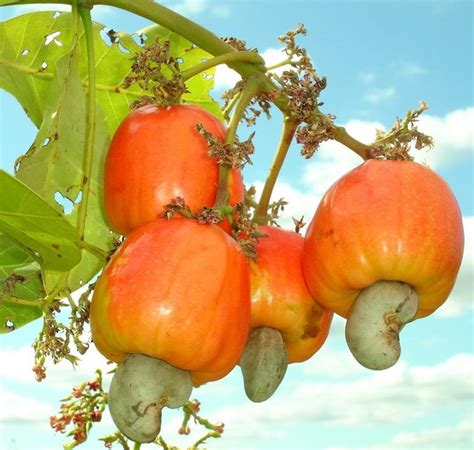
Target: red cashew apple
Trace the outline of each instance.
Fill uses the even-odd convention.
[[[391,367],[399,358],[399,332],[406,322],[431,314],[446,300],[453,287],[462,259],[464,239],[461,213],[455,198],[446,182],[426,166],[410,161],[368,160],[338,180],[323,197],[308,228],[305,239],[303,267],[309,289],[322,305],[347,318],[346,335],[349,347],[358,361],[367,367],[377,369]]]
[[[304,240],[302,236],[296,233],[271,226],[262,226],[259,230],[267,236],[259,239],[257,247],[257,261],[250,261],[251,291],[251,325],[252,331],[240,364],[244,377],[245,391],[252,401],[263,401],[272,395],[282,380],[288,363],[301,362],[306,360],[316,353],[326,340],[331,322],[333,313],[319,305],[307,288],[302,269],[302,260]]]
[[[117,130],[111,142],[106,158],[104,176],[104,196],[106,215],[113,229],[125,235],[135,228],[161,216],[166,206],[177,197],[183,198],[194,214],[204,206],[212,207],[216,198],[219,165],[216,158],[209,156],[209,148],[206,140],[195,127],[201,123],[207,131],[223,141],[225,137],[225,129],[222,123],[210,113],[195,105],[177,105],[166,107],[148,105],[137,109],[127,116]],[[232,168],[229,178],[230,205],[243,200],[243,182],[239,172]]]
[[[149,442],[160,432],[156,425],[163,406],[179,407],[189,398],[192,387],[224,377],[238,362],[248,337],[250,318],[250,292],[248,263],[236,242],[218,226],[211,224],[201,224],[191,219],[174,220],[158,219],[132,231],[110,261],[96,284],[90,312],[92,338],[98,350],[110,360],[120,363],[113,381],[110,394],[110,405],[112,416],[120,430],[138,442]]]

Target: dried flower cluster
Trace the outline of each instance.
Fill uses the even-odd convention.
[[[258,225],[252,219],[251,208],[244,202],[238,202],[234,208],[234,217],[231,216],[231,222],[232,234],[234,238],[238,243],[246,257],[256,260],[258,255],[257,256],[256,246],[260,238],[266,236],[266,234],[259,231]]]
[[[254,153],[255,149],[252,140],[254,136],[254,132],[249,136],[247,140],[242,142],[236,137],[233,143],[224,143],[205,129],[202,124],[198,124],[196,128],[202,136],[206,139],[209,149],[209,155],[217,159],[219,164],[224,164],[237,169],[240,170],[247,164],[252,164],[250,156]]]
[[[398,118],[390,131],[386,132],[377,129],[376,136],[376,140],[372,146],[372,157],[377,158],[395,160],[411,160],[415,159],[408,152],[414,147],[418,150],[427,147],[433,147],[433,138],[419,131],[416,124],[422,113],[428,109],[428,105],[421,101],[419,107],[413,110],[409,110],[403,120]]]
[[[256,119],[263,111],[266,115],[270,119],[270,113],[271,103],[267,97],[263,95],[255,95],[247,107],[242,118],[243,121],[249,126],[255,125]],[[223,93],[221,97],[224,102],[224,108],[223,106],[224,115],[227,119],[227,114],[232,108],[236,101],[239,97],[241,92],[246,86],[246,80],[240,80],[236,85]],[[258,48],[248,49],[245,41],[232,37],[226,37],[221,39],[237,51],[247,51],[258,52]]]
[[[73,365],[78,364],[79,358],[71,353],[70,345],[72,341],[79,354],[84,354],[88,348],[88,344],[82,341],[82,337],[85,325],[89,320],[89,310],[90,304],[89,297],[93,290],[95,284],[90,284],[86,292],[83,293],[76,304],[70,295],[67,296],[71,310],[71,314],[67,325],[57,320],[56,315],[60,312],[62,307],[69,306],[61,300],[55,300],[45,306],[43,314],[43,327],[33,345],[35,353],[35,361],[33,369],[37,381],[41,381],[46,378],[46,371],[45,364],[47,357],[50,357],[54,363],[58,363],[63,359],[69,360]]]
[[[135,54],[132,69],[133,74],[124,80],[124,87],[125,89],[136,83],[141,89],[148,93],[143,95],[136,101],[132,103],[131,107],[136,108],[148,104],[156,104],[162,106],[167,106],[179,103],[181,96],[188,91],[184,80],[180,72],[178,59],[170,55],[170,41],[166,40],[160,41],[158,38],[155,42],[145,47],[142,51]]]
[[[247,49],[247,44],[245,40],[238,39],[234,37],[222,37],[221,39],[227,44],[229,45],[237,51],[250,51],[257,52],[257,48],[251,49]]]
[[[325,115],[319,112],[319,106],[323,105],[318,100],[321,93],[326,87],[327,81],[325,77],[319,77],[306,50],[296,44],[296,36],[301,35],[306,36],[306,30],[303,25],[299,25],[294,31],[290,31],[279,37],[280,42],[285,45],[284,51],[288,56],[287,60],[283,62],[291,65],[293,69],[284,71],[280,76],[272,73],[272,78],[279,87],[281,92],[288,97],[288,107],[291,115],[300,125],[296,131],[296,141],[303,146],[301,152],[305,158],[310,158],[322,142],[334,138],[334,131],[335,127],[333,121],[335,117],[331,115]]]

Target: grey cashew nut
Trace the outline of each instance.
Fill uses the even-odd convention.
[[[278,330],[267,327],[261,327],[251,331],[243,354],[240,361],[240,365],[244,381],[244,387],[247,397],[254,402],[262,402],[271,397],[278,387],[283,379],[287,369],[288,363],[287,348],[281,334]]]
[[[414,318],[418,309],[418,297],[414,289],[406,283],[395,281],[379,281],[361,292],[352,306],[348,316],[345,330],[346,340],[350,350],[357,361],[366,368],[377,370],[389,368],[396,363],[400,355],[400,347],[399,334],[404,325]]]
[[[192,391],[192,383],[188,372],[174,367],[161,360],[140,354],[130,354],[119,365],[112,379],[109,394],[109,409],[114,422],[118,429],[129,438],[136,442],[147,443],[154,441],[161,429],[161,413],[163,407],[176,408],[181,406],[188,401]]]

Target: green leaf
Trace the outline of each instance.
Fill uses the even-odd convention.
[[[85,176],[83,168],[83,164],[86,130],[86,94],[78,72],[76,51],[57,60],[55,73],[45,108],[44,119],[34,143],[26,155],[17,162],[17,177],[43,196],[49,203],[58,207],[62,204],[69,203],[72,209],[65,217],[75,227],[79,227],[78,216]],[[110,232],[102,208],[102,186],[104,159],[110,139],[103,115],[99,110],[96,119],[93,171],[91,175],[89,201],[86,214],[84,239],[88,243],[102,250],[106,253],[111,250],[113,236]],[[74,291],[94,277],[104,264],[104,260],[83,249],[80,262],[69,274],[65,286]],[[48,293],[55,288],[60,276],[58,272],[44,271],[45,286]],[[59,196],[60,204],[56,203]]]
[[[6,90],[16,97],[36,126],[40,127],[43,119],[56,65],[60,59],[69,53],[72,42],[72,15],[68,13],[58,13],[43,11],[22,15],[0,23],[0,87]],[[128,112],[130,103],[144,93],[135,85],[126,90],[122,88],[123,81],[130,74],[133,55],[142,48],[127,33],[116,33],[116,43],[105,42],[100,33],[106,27],[102,24],[94,23],[94,44],[96,59],[97,102],[103,109],[110,132],[113,133]],[[138,33],[151,42],[157,36],[171,40],[172,55],[183,59],[182,68],[186,69],[211,55],[195,47],[188,41],[159,26],[152,26]],[[206,72],[206,77],[199,75],[188,81],[188,87],[191,92],[184,96],[184,100],[189,103],[196,103],[221,118],[220,106],[208,95],[213,86],[213,68]],[[84,56],[77,65],[83,84],[87,86],[87,62]],[[80,43],[83,55],[85,55],[85,42],[81,30]]]
[[[86,109],[87,67],[85,43],[81,30],[78,48],[72,49],[72,15],[67,13],[39,12],[25,15],[0,23],[0,39],[3,44],[0,48],[0,85],[16,96],[40,130],[29,152],[17,161],[15,175],[57,209],[68,203],[72,210],[66,217],[73,227],[78,228],[78,208],[80,204],[84,178],[83,166],[84,138],[86,134]],[[96,64],[97,98],[96,136],[91,187],[85,227],[85,241],[106,253],[111,250],[114,236],[110,231],[103,212],[102,197],[102,184],[104,159],[110,135],[128,113],[130,103],[144,93],[135,85],[126,90],[121,88],[124,79],[130,74],[133,55],[142,49],[130,34],[115,32],[114,43],[106,44],[100,33],[104,26],[94,23]],[[104,265],[104,259],[82,249],[80,261],[67,275],[66,282],[59,271],[65,267],[47,268],[43,273],[43,282],[47,292],[59,287],[75,290],[92,279]],[[172,54],[182,60],[183,71],[211,55],[192,46],[190,42],[158,26],[152,26],[140,32],[141,38],[150,42],[157,37],[170,39]],[[213,85],[212,70],[208,70],[206,77],[197,76],[188,81],[191,93],[186,94],[185,101],[198,104],[220,116],[220,108],[208,95]]]
[[[8,302],[4,302],[0,299],[0,316],[2,321],[0,323],[0,334],[11,332],[35,320],[42,316],[42,310],[41,306],[36,307]]]
[[[0,233],[0,333],[6,333],[18,328],[41,316],[42,312],[42,307],[41,300],[45,294],[43,289],[39,265],[22,247],[18,246],[10,240],[4,235]],[[21,300],[38,300],[38,304],[21,304]]]
[[[78,238],[77,230],[67,221],[61,213],[56,210],[41,197],[21,182],[4,171],[0,170],[0,213],[0,230],[13,240],[19,243],[30,250],[45,268],[61,271],[72,269],[80,260],[80,252],[76,245]]]

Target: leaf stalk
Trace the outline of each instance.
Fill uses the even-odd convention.
[[[91,13],[89,7],[81,5],[79,8],[79,12],[84,28],[87,52],[89,88],[87,94],[86,123],[86,134],[83,164],[83,174],[82,200],[79,206],[78,217],[78,230],[81,241],[84,241],[85,227],[88,203],[89,202],[93,155],[95,136],[96,102],[96,92],[95,57]]]

